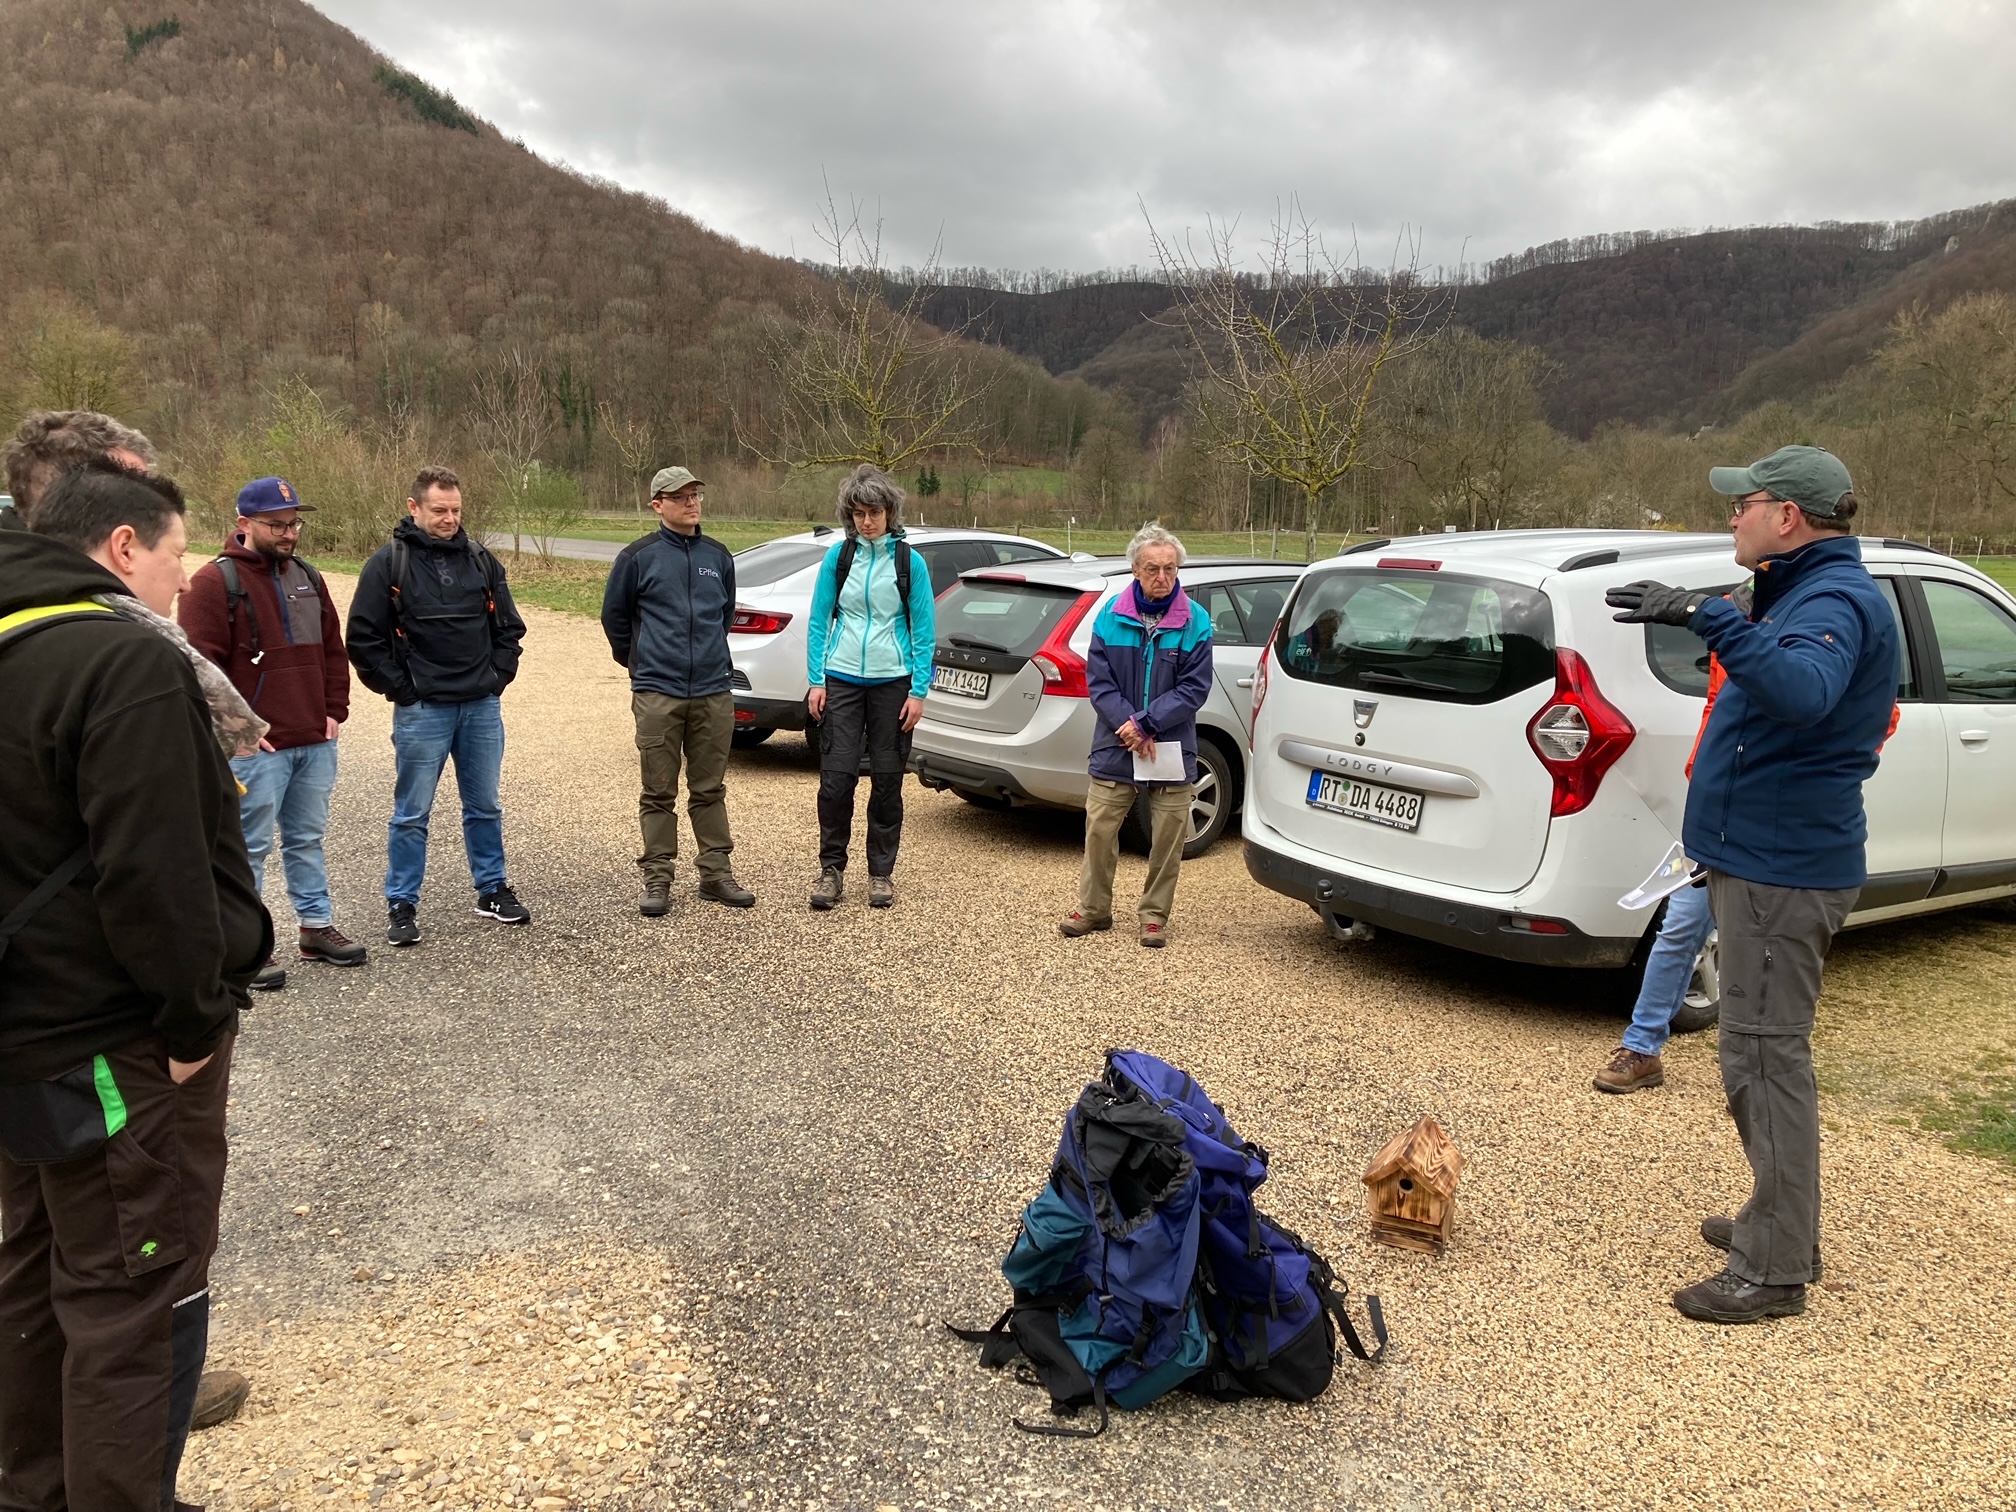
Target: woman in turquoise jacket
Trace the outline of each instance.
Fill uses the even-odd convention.
[[[934,595],[925,562],[905,542],[902,518],[905,491],[883,471],[863,463],[839,486],[837,514],[845,536],[830,549],[822,563],[810,610],[807,640],[808,714],[820,724],[820,877],[809,901],[813,910],[832,910],[841,900],[861,757],[866,751],[870,772],[867,847],[870,907],[887,908],[895,902],[892,878],[903,820],[902,787],[914,729],[931,686],[935,646]]]

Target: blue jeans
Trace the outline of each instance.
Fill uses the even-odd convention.
[[[1700,952],[1715,924],[1706,887],[1687,885],[1669,897],[1660,931],[1649,953],[1630,1025],[1622,1037],[1623,1047],[1642,1054],[1658,1054],[1669,1037],[1670,1022],[1683,1003]]]
[[[273,850],[276,825],[290,903],[302,928],[321,928],[334,923],[324,848],[332,791],[338,768],[337,741],[327,741],[275,751],[259,751],[231,760],[232,771],[246,790],[241,800],[241,820],[256,887],[263,891],[265,861]]]
[[[386,902],[417,904],[424,876],[430,814],[441,773],[452,755],[463,814],[463,835],[473,883],[480,898],[506,884],[499,783],[505,742],[499,698],[491,696],[464,703],[426,702],[394,707],[392,738],[396,761],[394,808],[389,828]]]

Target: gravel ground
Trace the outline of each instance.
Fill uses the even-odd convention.
[[[1388,938],[1348,952],[1328,942],[1307,910],[1252,886],[1231,843],[1185,869],[1169,950],[1143,953],[1124,932],[1065,943],[1053,929],[1073,893],[1080,827],[1070,815],[993,815],[912,787],[897,909],[807,912],[816,845],[812,764],[790,736],[738,756],[730,775],[739,874],[763,899],[747,913],[698,902],[684,875],[670,919],[635,915],[634,761],[625,685],[592,622],[531,610],[525,676],[507,697],[506,845],[535,926],[517,931],[476,920],[445,787],[417,950],[375,949],[364,970],[299,969],[288,990],[259,1000],[240,1046],[212,1358],[258,1377],[244,1416],[194,1441],[183,1493],[216,1508],[335,1505],[1070,1509],[1608,1507],[2011,1507],[2016,1176],[1834,1098],[1827,1103],[1826,1281],[1802,1318],[1739,1330],[1687,1323],[1665,1294],[1717,1268],[1694,1224],[1741,1199],[1747,1174],[1718,1092],[1711,1035],[1677,1044],[1663,1091],[1602,1099],[1587,1084],[1621,1026],[1603,988],[1589,979],[1513,970]],[[1354,1288],[1383,1294],[1395,1344],[1380,1368],[1345,1361],[1328,1395],[1310,1406],[1169,1399],[1090,1443],[1027,1438],[1009,1418],[1042,1410],[1041,1394],[982,1371],[939,1321],[989,1322],[1006,1300],[996,1266],[1049,1163],[1061,1115],[1112,1044],[1147,1047],[1189,1068],[1275,1158],[1268,1207],[1327,1253]],[[1467,1154],[1454,1245],[1440,1261],[1371,1243],[1356,1180],[1375,1147],[1426,1111]],[[330,850],[341,922],[374,941],[390,788],[389,709],[364,696],[348,731]]]

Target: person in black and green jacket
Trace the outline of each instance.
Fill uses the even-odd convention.
[[[864,463],[839,485],[837,515],[845,536],[829,550],[820,568],[808,620],[808,715],[821,723],[820,875],[809,903],[814,910],[830,910],[841,901],[860,763],[865,749],[871,774],[867,844],[870,908],[894,905],[892,874],[899,848],[903,815],[902,788],[912,738],[932,682],[935,641],[935,598],[925,561],[905,542],[902,515],[906,493],[887,473]]]

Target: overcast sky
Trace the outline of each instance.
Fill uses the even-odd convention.
[[[1383,262],[1402,226],[1422,229],[1428,263],[1485,259],[1563,236],[1625,229],[1913,217],[2016,194],[2016,9],[2003,0],[1698,0],[1654,7],[1607,0],[1418,0],[1372,3],[1002,0],[714,0],[318,0],[324,11],[543,155],[659,195],[712,228],[771,251],[816,256],[821,180],[879,210],[893,261],[920,261],[940,236],[947,264],[1084,270],[1153,261],[1140,205],[1171,230],[1230,215],[1261,231],[1289,193],[1339,239],[1355,227],[1370,261]]]

